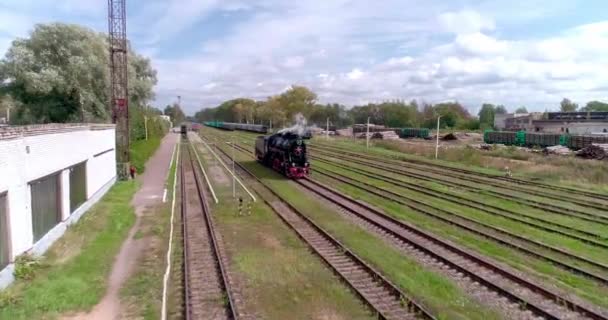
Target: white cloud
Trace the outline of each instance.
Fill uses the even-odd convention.
[[[291,56],[293,57],[289,57],[283,62],[283,66],[286,68],[298,68],[304,65],[305,61],[305,60],[303,57],[299,56]]]
[[[447,12],[439,15],[438,20],[440,24],[444,29],[446,31],[458,34],[464,34],[477,32],[485,30],[494,30],[495,26],[493,19],[489,17],[472,10],[463,10],[455,12]]]
[[[358,80],[362,78],[365,74],[364,72],[357,68],[356,68],[351,71],[352,72],[347,73],[347,78],[351,80]]]

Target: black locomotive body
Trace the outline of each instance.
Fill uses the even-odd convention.
[[[265,165],[274,169],[274,170],[283,174],[289,178],[297,179],[307,177],[310,173],[310,166],[307,157],[307,150],[304,140],[308,138],[289,132],[285,133],[279,133],[269,136],[261,136],[257,137],[255,147],[255,153],[257,160]]]

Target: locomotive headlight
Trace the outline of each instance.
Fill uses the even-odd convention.
[[[292,167],[295,167],[295,163],[292,162]]]

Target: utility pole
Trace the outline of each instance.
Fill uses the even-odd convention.
[[[148,140],[148,131],[147,122],[148,118],[147,115],[144,115],[144,119],[145,133],[145,140]]]
[[[439,115],[437,119],[437,123],[436,142],[435,159],[439,158],[438,157],[439,140],[439,136],[440,122],[441,115]]]
[[[109,36],[111,87],[111,96],[110,105],[112,112],[112,119],[114,124],[116,124],[116,145],[117,175],[120,180],[127,180],[129,176],[130,158],[129,118],[128,99],[128,78],[126,20],[126,9],[125,0],[108,0],[108,14]]]
[[[368,117],[367,122],[366,140],[366,148],[368,152],[369,149],[369,137],[370,121],[370,117]]]
[[[233,198],[236,198],[236,179],[235,164],[235,160],[234,156],[235,152],[235,139],[234,134],[233,132],[232,139],[232,173],[233,181],[232,185],[233,189]]]
[[[326,131],[326,139],[329,140],[329,118],[327,118]]]

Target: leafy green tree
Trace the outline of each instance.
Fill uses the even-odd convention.
[[[527,108],[524,106],[520,107],[515,110],[515,113],[528,113]]]
[[[481,108],[478,115],[479,117],[479,125],[477,125],[483,129],[492,128],[494,125],[494,120],[495,116],[496,108],[493,104],[484,103]]]
[[[566,98],[565,98],[561,101],[560,105],[562,113],[563,112],[574,112],[578,109],[578,105],[570,100]]]
[[[591,101],[587,103],[585,107],[581,108],[581,111],[591,112],[595,112],[604,111],[604,112],[608,111],[608,103],[606,103],[598,101]]]
[[[506,114],[508,113],[506,107],[502,105],[497,105],[499,106],[496,106],[495,110],[495,114]]]
[[[180,106],[176,103],[172,104],[174,105],[167,105],[164,110],[164,114],[170,116],[171,120],[172,121],[174,125],[178,125],[186,120],[186,117]]]
[[[15,40],[0,64],[0,90],[9,94],[19,103],[14,115],[19,123],[70,122],[78,121],[97,122],[106,122],[110,120],[109,93],[110,84],[108,63],[109,57],[106,36],[81,26],[58,23],[36,25],[29,38]],[[153,96],[152,88],[156,83],[156,73],[150,65],[150,61],[132,52],[129,57],[129,75],[130,105],[145,105]]]

